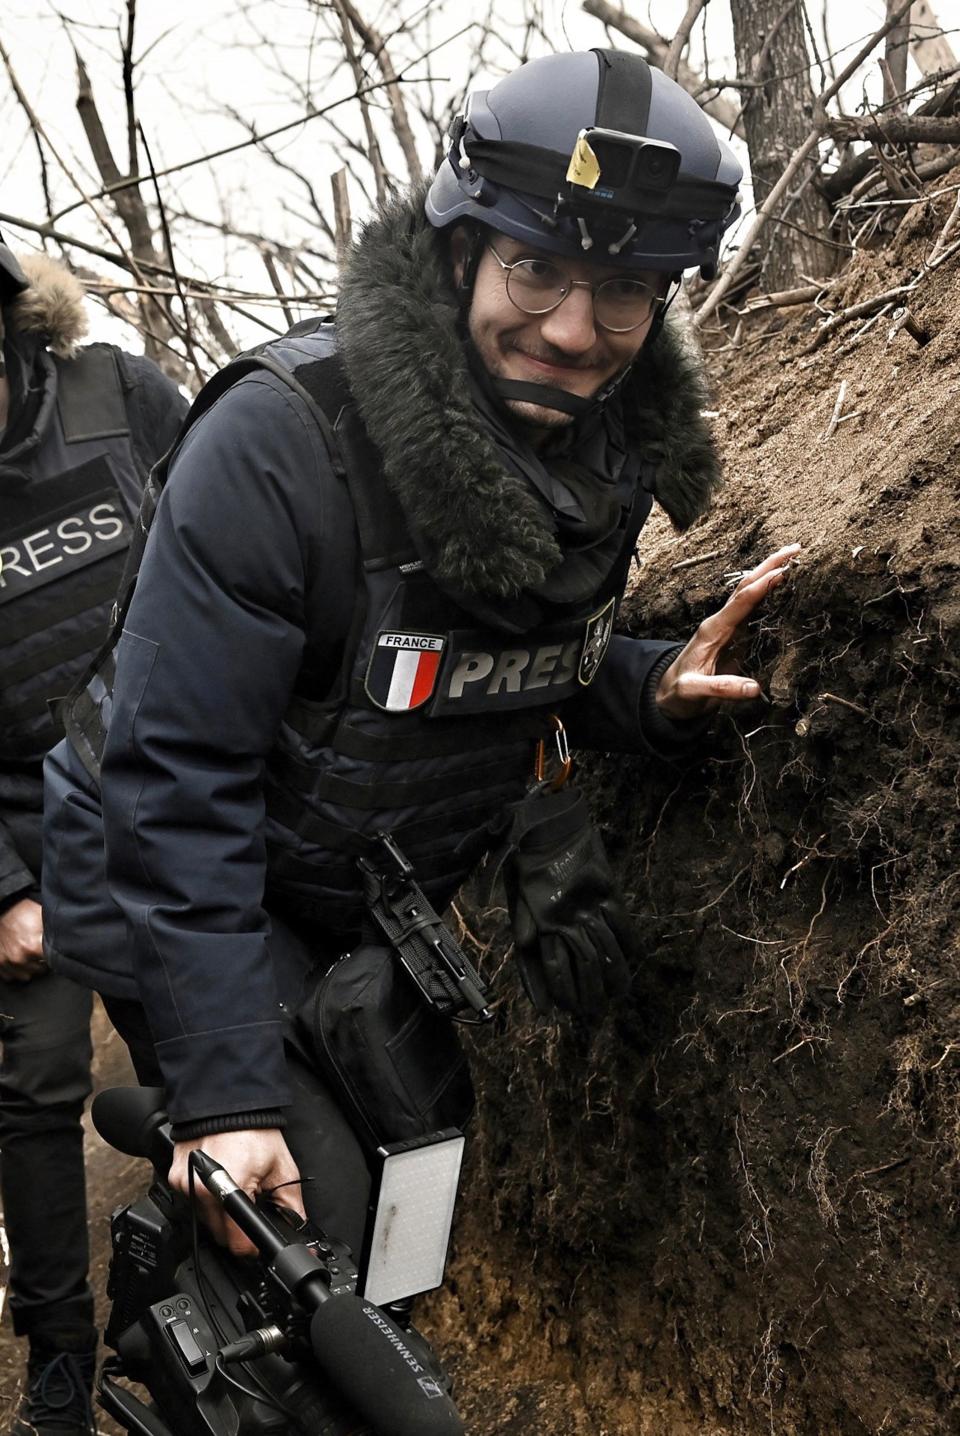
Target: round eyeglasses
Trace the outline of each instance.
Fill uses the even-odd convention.
[[[595,322],[603,329],[615,333],[627,333],[648,321],[657,304],[663,303],[664,297],[643,281],[626,276],[615,276],[596,284],[571,279],[561,267],[550,260],[539,258],[524,258],[511,262],[504,261],[491,243],[486,246],[506,275],[506,293],[511,302],[518,310],[529,315],[544,315],[556,309],[576,286],[587,288],[592,292]]]

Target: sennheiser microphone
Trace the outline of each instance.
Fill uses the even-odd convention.
[[[382,1309],[357,1296],[335,1295],[318,1308],[311,1320],[310,1335],[315,1358],[326,1377],[380,1436],[463,1436],[464,1426],[453,1402],[418,1355],[408,1334],[394,1325]]]

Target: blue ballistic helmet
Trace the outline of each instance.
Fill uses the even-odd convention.
[[[29,282],[20,265],[3,240],[2,234],[0,234],[0,306],[8,303],[20,293],[29,287]]]
[[[599,49],[545,57],[529,62],[485,92],[474,92],[453,126],[450,149],[429,190],[425,207],[429,222],[439,229],[469,219],[543,250],[623,267],[676,273],[697,267],[706,279],[715,275],[722,234],[740,212],[738,190],[743,168],[694,100],[675,82],[634,53]]]

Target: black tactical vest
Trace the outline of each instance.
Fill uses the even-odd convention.
[[[465,605],[441,590],[424,568],[400,508],[383,481],[379,457],[356,415],[330,335],[321,333],[272,344],[222,370],[197,402],[188,425],[242,375],[260,367],[281,375],[307,400],[323,430],[338,476],[348,484],[357,525],[359,574],[355,614],[339,673],[321,699],[295,693],[265,771],[268,906],[336,933],[355,934],[362,916],[356,860],[382,829],[392,833],[433,902],[443,908],[490,843],[490,828],[507,803],[521,796],[532,776],[536,741],[548,732],[548,717],[593,680],[605,653],[639,529],[651,506],[650,494],[639,488],[632,509],[623,515],[621,556],[590,603],[554,611],[520,634],[478,622]],[[96,776],[109,712],[113,646],[108,646],[94,676],[70,704],[66,730],[89,772]],[[152,475],[144,507],[152,514],[164,466]],[[131,575],[120,617],[133,589]]]
[[[107,347],[92,347],[70,362],[55,363],[55,401],[39,445],[15,468],[5,467],[0,453],[0,751],[5,761],[41,758],[64,732],[53,709],[103,643],[140,499],[143,476],[136,464],[115,353]]]

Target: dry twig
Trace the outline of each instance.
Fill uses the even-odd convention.
[[[825,441],[831,438],[837,427],[843,407],[847,386],[847,380],[843,379],[840,384],[832,415],[827,427],[821,437],[821,441]]]

